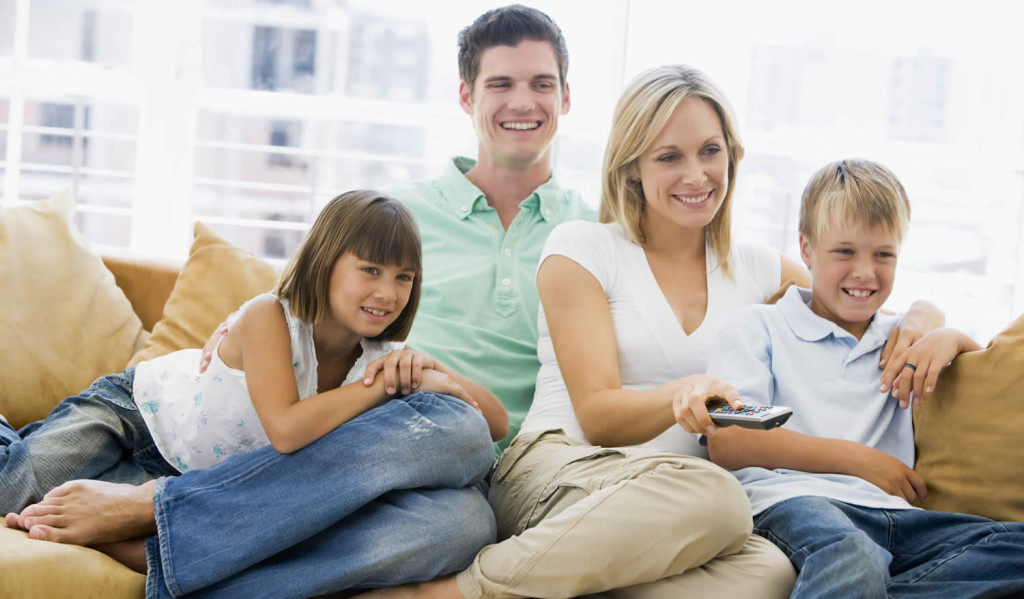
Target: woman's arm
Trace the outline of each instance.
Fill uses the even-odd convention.
[[[737,469],[756,466],[768,469],[783,468],[815,473],[831,473],[852,475],[872,483],[892,495],[900,496],[909,502],[926,499],[927,492],[924,479],[901,461],[883,452],[852,441],[817,437],[796,432],[783,428],[777,428],[765,431],[731,426],[720,428],[717,435],[708,439],[709,456],[712,462],[727,469]]]
[[[711,423],[705,411],[699,416],[700,409],[693,406],[719,394],[734,404],[739,398],[725,386],[707,377],[683,377],[648,390],[639,391],[623,389],[619,372],[618,349],[608,301],[599,283],[586,269],[567,257],[554,254],[543,261],[538,272],[538,289],[560,370],[567,387],[578,422],[591,443],[606,446],[633,445],[649,441],[676,423],[692,422],[691,426],[703,431]]]
[[[370,387],[359,382],[323,392],[300,401],[292,363],[291,343],[282,306],[276,299],[268,297],[254,301],[238,320],[221,343],[221,355],[229,366],[243,370],[251,400],[266,434],[274,448],[283,453],[293,452],[313,442],[388,398],[382,379]]]

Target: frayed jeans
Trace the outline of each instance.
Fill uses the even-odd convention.
[[[43,495],[58,485],[73,479],[89,479],[137,484],[162,476],[176,475],[177,471],[160,454],[132,397],[134,368],[129,368],[122,373],[106,376],[95,381],[88,389],[59,403],[44,420],[31,423],[16,432],[6,422],[0,421],[0,513],[19,512],[28,505],[40,501]]]
[[[419,393],[390,401],[364,413],[310,445],[288,455],[267,447],[229,458],[210,470],[194,471],[158,481],[153,502],[158,534],[147,539],[147,597],[308,597],[346,589],[364,589],[427,580],[464,569],[483,546],[495,540],[495,520],[483,492],[483,480],[493,462],[493,449],[485,420],[475,409],[458,399],[432,393]]]
[[[882,509],[861,507],[822,497],[804,496],[780,502],[754,518],[754,532],[772,541],[786,553],[799,572],[792,597],[865,598],[906,597],[1017,597],[1024,592],[1024,522],[999,522],[972,515],[912,509]]]

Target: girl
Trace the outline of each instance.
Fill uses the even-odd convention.
[[[295,452],[396,394],[384,386],[396,378],[418,382],[416,390],[455,396],[483,412],[496,439],[504,437],[507,418],[500,403],[485,388],[402,345],[412,325],[420,293],[421,255],[418,231],[412,216],[399,202],[371,191],[354,191],[340,195],[327,204],[283,274],[274,293],[261,295],[245,303],[231,318],[207,372],[197,374],[199,350],[181,350],[97,380],[88,390],[59,404],[46,419],[17,431],[0,421],[0,509],[18,511],[71,478],[136,483],[189,470],[208,468],[229,457],[270,444],[281,453]],[[403,370],[376,377],[372,374],[385,367]],[[372,384],[362,382],[369,364]]]

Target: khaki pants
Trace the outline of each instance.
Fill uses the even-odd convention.
[[[535,597],[553,599],[590,595],[606,599],[652,599],[692,597],[789,597],[796,574],[784,554],[764,539],[751,535],[752,521],[747,497],[733,475],[705,460],[642,448],[606,448],[583,445],[557,431],[521,434],[503,455],[493,474],[489,499],[497,517],[499,543],[483,548],[470,567],[455,578],[461,593],[469,599]]]

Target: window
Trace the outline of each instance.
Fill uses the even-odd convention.
[[[477,152],[472,125],[457,105],[456,33],[493,3],[453,0],[444,6],[414,0],[323,2],[307,0],[0,0],[0,206],[33,201],[70,187],[76,192],[78,225],[101,251],[184,257],[194,219],[201,219],[234,242],[274,261],[290,256],[321,206],[340,191],[360,187],[381,187],[434,175],[451,155]],[[642,0],[594,0],[585,11],[569,0],[535,1],[563,27],[571,53],[572,111],[562,119],[553,157],[560,181],[596,206],[600,191],[599,169],[612,110],[625,81],[646,67],[672,62],[694,64],[718,81],[734,104],[747,151],[735,193],[735,238],[763,241],[796,257],[796,223],[800,194],[810,173],[829,160],[853,155],[877,159],[896,171],[912,196],[914,216],[891,306],[899,310],[916,297],[931,298],[949,314],[949,321],[983,341],[1024,308],[1024,100],[1017,75],[1024,67],[1024,45],[1006,8],[992,0],[978,0],[971,12],[935,10],[918,0],[901,3],[866,0],[840,19],[829,18],[806,1],[677,4]]]

